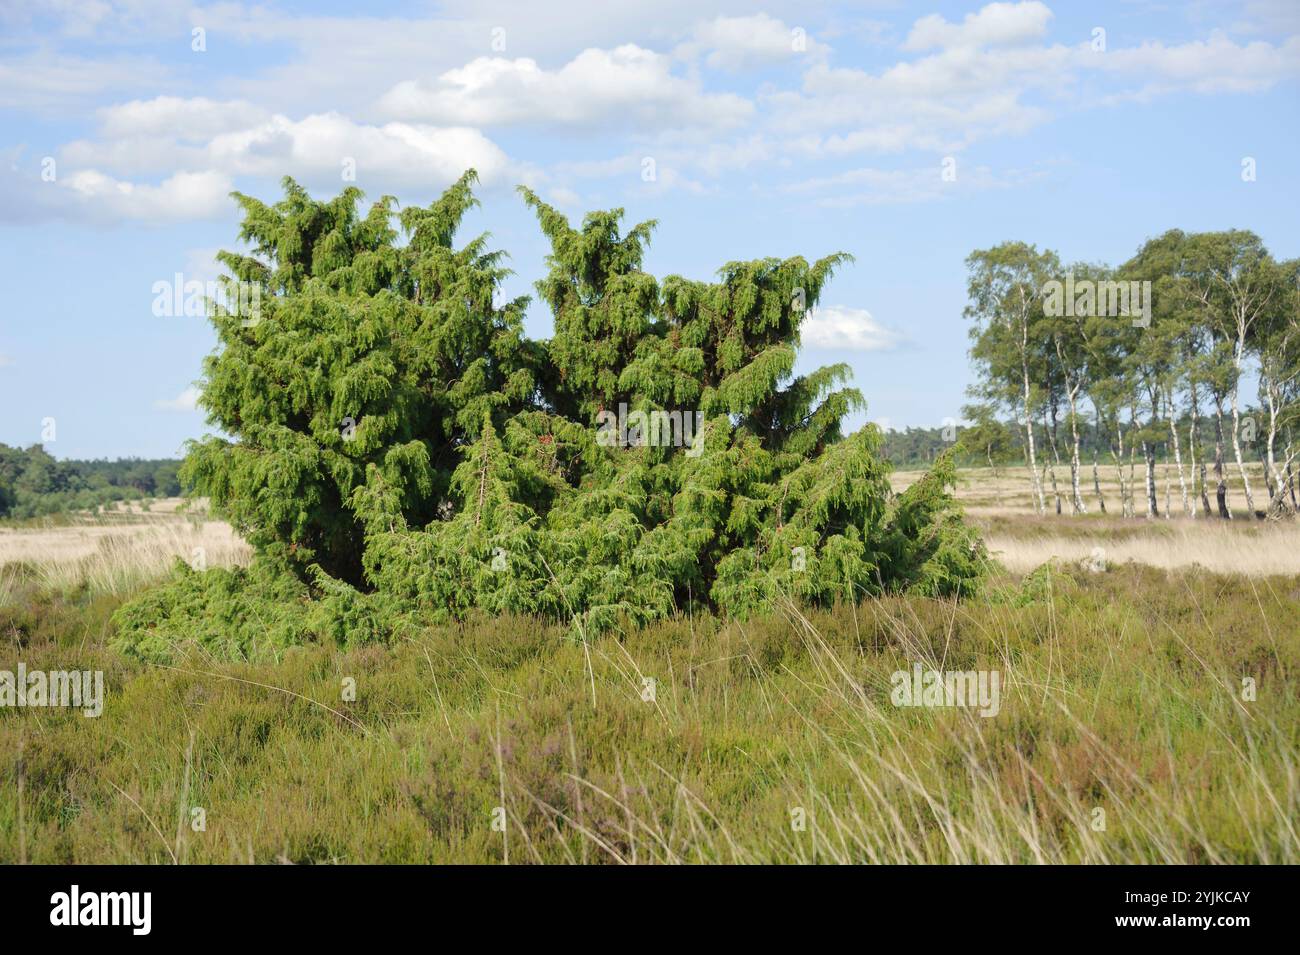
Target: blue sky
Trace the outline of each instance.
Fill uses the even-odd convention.
[[[837,276],[805,331],[801,367],[848,360],[870,407],[864,417],[898,427],[958,418],[968,381],[964,259],[972,250],[1015,238],[1058,250],[1064,260],[1122,262],[1144,239],[1169,229],[1251,228],[1279,258],[1300,256],[1300,5],[1293,1],[938,4],[660,1],[655,3],[517,2],[213,5],[102,0],[0,4],[0,254],[7,299],[0,323],[0,443],[40,443],[45,419],[54,419],[56,457],[170,456],[207,429],[193,389],[214,338],[203,319],[153,315],[154,282],[215,276],[212,251],[237,247],[232,188],[273,199],[286,172],[324,197],[340,190],[345,159],[370,198],[391,192],[405,204],[428,202],[467,165],[480,170],[482,207],[468,218],[462,240],[487,230],[517,270],[505,293],[528,294],[544,269],[545,243],[513,188],[525,182],[577,220],[588,209],[624,206],[629,221],[660,220],[647,267],[704,279],[728,259],[850,251],[858,261]],[[530,334],[548,336],[551,316],[536,302],[527,317]],[[1254,159],[1255,180],[1241,176],[1245,158]]]

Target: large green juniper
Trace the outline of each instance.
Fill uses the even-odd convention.
[[[663,617],[695,605],[743,616],[782,596],[820,605],[893,591],[962,595],[976,588],[985,556],[980,542],[961,521],[948,491],[955,475],[947,457],[901,496],[892,494],[874,425],[844,436],[840,421],[864,402],[843,364],[793,376],[800,325],[845,255],[728,263],[712,284],[671,276],[661,282],[641,268],[653,221],[620,233],[621,210],[590,213],[578,228],[527,189],[520,190],[551,243],[548,274],[536,287],[554,314],[554,338],[531,342],[521,332],[526,299],[497,302],[505,270],[482,236],[457,249],[453,237],[473,199],[471,170],[428,208],[405,208],[394,228],[394,199],[385,196],[360,218],[356,188],[319,203],[291,179],[274,207],[239,194],[251,255],[221,254],[234,279],[259,287],[257,320],[215,306],[213,320],[221,346],[206,360],[202,404],[224,435],[192,443],[182,474],[257,550],[251,568],[198,572],[179,566],[173,579],[118,612],[121,649],[156,659],[193,640],[224,656],[252,656],[306,640],[383,640],[399,628],[480,611],[535,614],[571,623],[578,634]],[[688,443],[657,432],[684,420],[699,422]],[[622,405],[617,441],[596,427]]]

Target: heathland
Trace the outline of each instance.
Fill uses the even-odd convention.
[[[525,300],[502,297],[503,253],[454,235],[473,198],[471,171],[426,209],[383,198],[361,214],[357,189],[320,203],[289,178],[274,205],[239,194],[247,254],[221,252],[228,288],[257,287],[255,315],[211,309],[219,346],[205,362],[200,402],[215,433],[191,444],[179,478],[195,493],[190,509],[123,507],[0,528],[0,727],[0,859],[17,861],[286,862],[1297,862],[1300,799],[1295,462],[1297,262],[1276,262],[1251,233],[1163,234],[1116,271],[1073,265],[1063,288],[1151,286],[1140,312],[1037,300],[1064,269],[1054,254],[1011,242],[969,258],[975,403],[925,473],[891,473],[877,428],[842,429],[864,400],[843,364],[795,375],[801,327],[845,254],[725,262],[712,282],[649,274],[642,265],[654,222],[623,228],[621,209],[588,213],[578,225],[523,188],[551,249],[538,293],[553,315],[554,337],[533,341],[523,331]],[[102,707],[52,706],[52,690],[103,684]],[[1247,369],[1256,368],[1267,419],[1244,413]]]
[[[999,565],[984,594],[964,599],[892,596],[807,612],[791,604],[743,623],[689,612],[635,630],[582,639],[534,617],[479,617],[427,628],[391,647],[304,646],[257,664],[207,658],[199,651],[166,666],[133,661],[112,650],[112,612],[178,558],[217,566],[247,561],[249,548],[202,509],[155,505],[0,529],[0,668],[104,670],[104,715],[89,719],[78,710],[0,708],[0,860],[39,862],[687,862],[710,861],[943,862],[1300,862],[1300,685],[1300,531],[1295,522],[1035,515],[1023,472],[962,470],[956,493]],[[934,671],[997,671],[1002,695],[996,718],[966,707],[895,707],[890,680],[918,665]]]

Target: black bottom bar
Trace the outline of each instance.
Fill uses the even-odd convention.
[[[123,941],[240,940],[342,943],[353,938],[372,942],[391,931],[471,930],[493,946],[517,933],[522,940],[615,938],[587,933],[608,926],[625,938],[673,937],[689,926],[715,926],[720,937],[779,928],[815,939],[846,926],[867,939],[901,931],[918,940],[948,933],[971,941],[981,932],[1034,932],[1055,940],[1132,936],[1168,939],[1179,945],[1195,938],[1231,944],[1245,933],[1294,929],[1293,870],[1279,867],[1030,867],[849,869],[622,870],[512,868],[254,867],[15,867],[0,868],[0,912],[8,941],[30,936],[111,936]],[[70,924],[114,920],[117,925]]]

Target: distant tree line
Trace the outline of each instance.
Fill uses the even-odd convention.
[[[116,501],[176,496],[182,492],[178,476],[180,461],[167,459],[73,460],[56,460],[38,444],[25,449],[0,445],[0,517],[27,518],[74,510],[91,510]]]
[[[987,415],[983,406],[971,405],[963,409],[964,421],[959,425],[928,427],[909,426],[901,430],[888,430],[883,432],[882,455],[897,468],[905,470],[926,468],[943,452],[951,451],[955,463],[962,467],[998,468],[1026,463],[1026,431],[1013,419],[1000,420]],[[1255,422],[1265,420],[1266,413],[1251,405],[1243,410],[1243,449],[1248,461],[1262,462],[1266,454],[1266,435],[1255,427]],[[1080,457],[1085,463],[1097,459],[1110,462],[1112,447],[1107,435],[1090,420],[1087,428],[1080,431]],[[1215,436],[1214,418],[1202,416],[1197,419],[1195,442],[1200,447],[1212,447]],[[1174,459],[1168,440],[1155,444],[1157,466],[1172,465]],[[1049,438],[1040,425],[1035,428],[1036,447],[1050,446]],[[1176,424],[1180,433],[1186,433],[1191,423],[1188,415],[1183,415]]]
[[[970,393],[978,402],[964,410],[974,433],[963,437],[964,447],[1008,450],[1009,436],[998,418],[1012,415],[1039,513],[1048,510],[1048,484],[1057,509],[1085,513],[1094,495],[1096,508],[1107,510],[1099,477],[1103,457],[1118,474],[1123,515],[1160,515],[1156,461],[1172,459],[1173,508],[1188,516],[1235,516],[1228,494],[1229,472],[1239,481],[1246,515],[1294,513],[1297,507],[1294,464],[1300,452],[1300,260],[1276,261],[1255,234],[1244,231],[1189,233],[1173,230],[1146,242],[1131,259],[1116,268],[1083,262],[1064,267],[1055,253],[1015,241],[975,252],[967,259],[971,350],[977,380]],[[1085,495],[1081,473],[1090,450],[1093,491]],[[1247,466],[1253,454],[1263,466],[1263,487]],[[1254,382],[1258,389],[1253,413],[1243,390]]]

